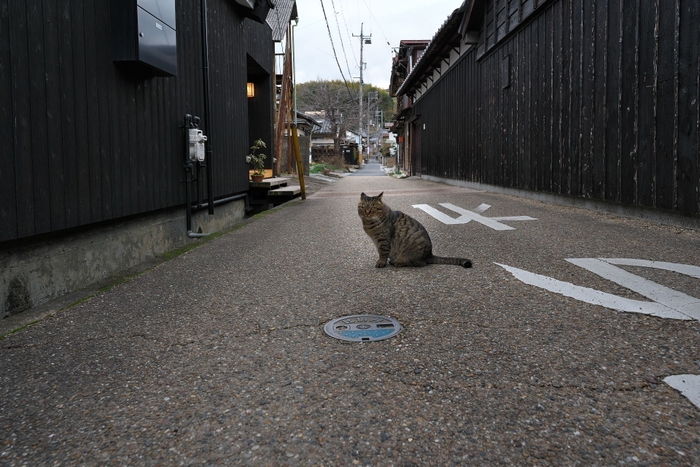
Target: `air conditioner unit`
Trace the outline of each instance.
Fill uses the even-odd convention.
[[[167,76],[175,76],[177,72],[176,15],[175,6],[175,0],[111,0],[112,35],[112,57],[115,62],[138,66],[146,69],[154,75]]]

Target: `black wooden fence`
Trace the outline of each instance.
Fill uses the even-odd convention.
[[[694,214],[700,214],[700,153],[699,146],[700,120],[700,3],[696,0],[563,0],[547,2],[488,48],[473,49],[417,101],[413,111],[423,122],[421,165],[416,172],[446,178],[665,209]],[[514,8],[515,0],[489,1],[485,17]]]

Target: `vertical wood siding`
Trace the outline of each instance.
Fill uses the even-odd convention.
[[[413,170],[417,173],[428,174],[442,177],[468,179],[478,181],[483,177],[484,166],[481,151],[481,125],[479,121],[482,117],[480,79],[477,64],[472,60],[461,60],[457,67],[443,77],[439,85],[432,88],[429,101],[422,99],[413,108],[415,113],[420,115],[421,125],[412,126],[412,132],[420,132],[420,146],[421,150],[420,165]]]
[[[464,57],[415,103],[414,110],[426,127],[422,135],[422,174],[529,190],[700,214],[700,149],[698,139],[700,131],[700,4],[695,0],[575,0],[539,1],[491,0],[485,9],[484,27],[480,46]],[[524,17],[522,24],[504,18]],[[509,74],[509,85],[504,88],[504,72]]]
[[[98,0],[58,0],[30,1],[0,0],[0,137],[5,147],[0,153],[0,242],[184,205],[185,134],[181,127],[186,112],[204,118],[201,33],[199,2],[177,1],[178,77],[141,79],[112,63],[109,6]],[[245,92],[247,55],[251,55],[264,70],[271,74],[274,51],[269,26],[243,19],[229,0],[208,0],[212,117],[211,126],[213,150],[214,197],[247,191],[248,167],[244,160],[248,149],[248,104]],[[268,100],[262,120],[262,136],[271,142],[272,103]]]

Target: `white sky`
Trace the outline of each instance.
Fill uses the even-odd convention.
[[[348,81],[359,81],[360,43],[359,35],[364,22],[363,32],[366,37],[371,33],[372,44],[365,44],[363,61],[367,64],[363,74],[363,82],[387,89],[389,85],[391,70],[392,48],[398,47],[401,40],[430,40],[452,12],[462,4],[462,0],[297,0],[299,24],[295,29],[296,57],[296,81],[300,83],[319,79],[326,80],[343,80],[335,59],[321,5],[322,1],[333,38],[333,42],[343,74]]]

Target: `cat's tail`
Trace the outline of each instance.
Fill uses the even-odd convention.
[[[427,261],[428,264],[437,264],[456,265],[461,266],[465,268],[472,268],[472,262],[470,259],[453,257],[445,257],[431,256]]]

